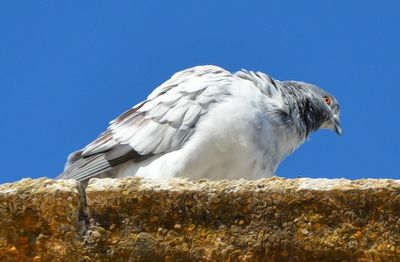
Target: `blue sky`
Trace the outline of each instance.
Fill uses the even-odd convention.
[[[194,65],[215,64],[234,72],[242,68],[263,71],[280,80],[300,80],[317,84],[335,95],[341,103],[343,135],[339,137],[332,132],[323,130],[313,134],[308,142],[282,163],[276,174],[287,177],[400,178],[398,170],[400,137],[399,110],[400,85],[398,80],[400,64],[400,1],[348,1],[342,0],[314,1],[160,1],[1,1],[0,6],[0,79],[1,96],[0,111],[0,162],[2,167],[0,183],[15,181],[25,177],[54,177],[61,172],[68,153],[86,145],[107,127],[109,121],[147,96],[150,91],[177,71]]]

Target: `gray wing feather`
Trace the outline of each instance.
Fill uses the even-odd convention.
[[[84,149],[83,155],[89,155],[97,150],[100,145],[103,151],[106,147],[114,146],[116,144],[128,144],[141,155],[166,153],[177,149],[181,147],[185,140],[189,138],[199,118],[207,112],[210,105],[217,101],[224,99],[229,93],[229,85],[233,78],[232,74],[216,66],[199,66],[176,73],[168,80],[153,91],[145,101],[132,108],[111,122],[106,134],[102,135]]]
[[[78,151],[73,152],[68,155],[67,161],[64,167],[64,171],[68,169],[71,165],[81,158],[82,152],[82,150],[78,150]]]
[[[195,123],[196,123],[200,116],[206,112],[205,109],[202,114],[203,107],[199,105],[195,104],[193,105],[192,105],[188,108],[181,124],[181,127],[185,129],[189,129]]]
[[[71,178],[80,179],[94,176],[101,172],[109,170],[112,166],[105,156],[109,150],[114,150],[119,147],[129,145],[129,148],[135,152],[130,159],[138,159],[150,155],[166,153],[179,149],[192,134],[197,123],[202,115],[206,114],[211,104],[224,99],[230,95],[229,86],[233,78],[232,74],[218,67],[212,66],[199,66],[176,73],[167,81],[154,90],[145,101],[141,102],[112,121],[108,129],[95,140],[84,148],[79,159],[68,168],[60,178]]]
[[[102,173],[106,172],[111,169],[111,165],[109,163],[105,158],[105,154],[97,154],[88,157],[79,159],[66,169],[62,174],[57,177],[57,179],[71,179],[84,180]]]
[[[110,170],[114,167],[126,161],[130,160],[139,161],[145,158],[151,156],[149,155],[143,156],[139,154],[128,145],[118,145],[104,152],[102,152],[87,156],[83,156],[72,163],[65,169],[63,173],[58,176],[57,179],[69,179],[86,180],[104,173]],[[80,151],[76,151],[79,153]]]

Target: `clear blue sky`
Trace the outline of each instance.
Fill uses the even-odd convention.
[[[1,166],[0,183],[18,180],[24,177],[53,177],[61,172],[68,153],[86,145],[107,127],[109,121],[147,96],[150,91],[177,71],[194,65],[215,64],[234,72],[242,68],[263,71],[280,80],[300,80],[317,84],[335,95],[341,102],[343,135],[339,137],[332,132],[322,131],[313,134],[308,142],[282,163],[276,174],[287,177],[399,178],[400,146],[399,102],[400,92],[400,1],[348,1],[342,0],[314,1],[150,1],[141,1],[1,1],[0,6],[0,79],[1,96],[0,111],[0,160]]]

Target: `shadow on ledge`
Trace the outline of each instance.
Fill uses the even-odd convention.
[[[78,183],[71,180],[25,179],[15,183],[0,185],[0,261],[101,261],[105,260],[118,261],[340,261],[400,261],[400,182],[395,180],[296,179],[271,178],[254,181],[239,180],[233,181],[192,181],[184,179],[174,179],[163,182],[153,182],[136,178],[119,179],[92,179],[84,193]]]

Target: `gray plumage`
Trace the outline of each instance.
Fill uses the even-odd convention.
[[[281,160],[307,139],[311,132],[321,128],[329,128],[340,134],[339,116],[340,112],[337,100],[327,92],[311,84],[293,81],[278,81],[263,73],[242,70],[233,74],[217,66],[198,66],[177,73],[157,88],[143,101],[113,120],[107,130],[83,149],[73,153],[69,157],[63,173],[56,178],[68,179],[70,178],[84,181],[92,177],[109,177],[138,176],[156,179],[162,179],[177,176],[217,179],[225,178],[233,179],[242,177],[252,179],[272,176]]]

